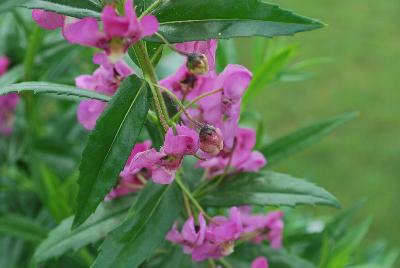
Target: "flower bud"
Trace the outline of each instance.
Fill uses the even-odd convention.
[[[193,53],[189,55],[188,54],[187,62],[186,66],[190,72],[196,75],[199,75],[207,73],[209,69],[208,59],[207,58],[204,54]]]
[[[221,130],[210,125],[204,125],[201,129],[199,134],[200,140],[200,149],[205,152],[211,155],[218,155],[219,153],[223,148],[223,140]]]

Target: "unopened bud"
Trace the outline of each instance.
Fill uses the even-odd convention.
[[[210,125],[204,125],[201,129],[199,134],[200,140],[200,149],[205,152],[211,155],[218,155],[219,153],[223,148],[223,140],[221,130]]]
[[[191,73],[196,74],[194,75],[199,75],[207,73],[209,69],[209,66],[207,57],[203,54],[191,53],[193,54],[188,55],[187,63],[187,67]]]

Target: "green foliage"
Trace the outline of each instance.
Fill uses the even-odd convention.
[[[270,37],[281,35],[290,35],[298,32],[316,29],[322,27],[322,23],[315,20],[297,15],[289,11],[281,9],[277,6],[265,3],[258,0],[235,0],[234,6],[230,0],[222,0],[218,1],[210,0],[197,1],[185,0],[179,0],[177,1],[167,1],[161,4],[152,14],[156,15],[160,22],[160,33],[166,37],[172,43],[197,40],[202,40],[215,38],[222,39],[237,37],[259,36]],[[154,38],[152,40],[156,41],[158,39]]]
[[[329,134],[338,127],[351,120],[357,116],[357,113],[349,113],[337,117],[319,122],[306,127],[278,139],[272,142],[261,149],[262,153],[268,158],[268,162],[269,166],[311,145],[316,143]]]
[[[71,230],[73,220],[73,216],[64,220],[55,228],[49,233],[48,238],[43,241],[36,250],[34,257],[35,262],[42,262],[51,258],[57,258],[67,253],[72,250],[76,251],[82,247],[98,241],[106,236],[110,232],[117,228],[125,217],[130,206],[132,199],[122,200],[123,201],[118,200],[111,203],[103,203],[87,221],[76,229]]]
[[[105,101],[109,101],[111,97],[105,96],[107,95],[100,94],[94,91],[85,90],[76,88],[76,87],[65,85],[46,82],[24,82],[5,86],[0,87],[0,95],[4,95],[13,92],[25,92],[25,91],[37,93],[47,93],[59,95],[74,96],[85,98],[95,99]]]
[[[95,129],[92,132],[86,147],[82,155],[82,160],[80,166],[80,176],[78,182],[80,187],[77,199],[77,209],[74,221],[74,227],[83,223],[95,210],[100,203],[115,184],[117,182],[118,176],[139,136],[145,121],[149,107],[148,92],[147,87],[142,80],[133,75],[125,79],[118,91],[108,105],[105,111],[97,122]]]
[[[210,192],[201,199],[202,204],[209,206],[221,206],[225,207],[245,205],[294,206],[298,204],[308,204],[312,205],[319,204],[340,207],[335,197],[323,189],[313,184],[302,179],[297,179],[285,174],[281,174],[273,172],[266,172],[264,173],[245,173],[237,175],[224,182],[221,186]]]
[[[20,4],[20,5],[27,8],[32,9],[40,9],[70,16],[78,18],[91,17],[100,18],[100,7],[94,4],[93,5],[93,1],[83,0],[63,0],[59,1],[53,0],[30,0]]]
[[[151,256],[157,247],[164,239],[166,234],[178,216],[182,209],[182,201],[181,194],[178,190],[177,185],[173,183],[167,186],[159,185],[149,183],[141,193],[136,201],[124,223],[108,236],[101,247],[101,252],[93,266],[94,268],[107,267],[137,267],[149,257]]]
[[[9,235],[15,237],[24,241],[32,242],[36,243],[41,241],[45,238],[47,233],[47,229],[37,222],[34,221],[30,218],[24,216],[13,214],[10,214],[0,217],[0,234],[5,235]]]

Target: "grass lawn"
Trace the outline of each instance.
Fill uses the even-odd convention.
[[[256,99],[255,105],[263,112],[270,136],[275,137],[317,120],[351,111],[360,111],[360,117],[317,145],[276,166],[276,170],[310,178],[335,194],[345,208],[363,197],[368,197],[368,202],[362,212],[364,217],[371,215],[375,218],[370,238],[385,237],[395,246],[400,246],[400,215],[399,211],[400,191],[400,67],[400,1],[392,0],[381,1],[371,0],[341,0],[335,1],[313,0],[304,1],[292,0],[276,0],[281,6],[324,21],[329,26],[320,30],[287,38],[288,42],[301,44],[301,58],[320,57],[330,57],[336,60],[332,63],[321,65],[315,68],[317,76],[304,82],[274,84],[264,91],[262,97]]]

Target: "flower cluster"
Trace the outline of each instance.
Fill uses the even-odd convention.
[[[218,259],[222,257],[230,255],[234,250],[235,242],[239,240],[249,241],[255,243],[260,243],[265,240],[268,240],[273,248],[278,249],[282,247],[283,213],[279,211],[270,213],[266,215],[252,215],[242,212],[239,208],[231,207],[229,217],[219,216],[212,218],[207,225],[203,215],[199,213],[198,220],[198,224],[196,224],[192,215],[184,224],[180,233],[178,230],[178,225],[176,222],[165,238],[175,244],[182,245],[184,252],[191,255],[194,261],[202,261],[209,258]]]
[[[226,173],[246,172],[256,172],[266,164],[266,159],[261,153],[253,150],[256,143],[256,135],[255,130],[239,127],[242,98],[252,79],[252,73],[243,66],[230,64],[219,74],[216,70],[216,58],[217,40],[209,40],[182,43],[173,45],[167,44],[173,50],[186,58],[185,62],[172,74],[159,82],[158,89],[170,95],[180,104],[180,111],[169,122],[162,122],[166,132],[163,145],[160,149],[152,148],[150,140],[135,145],[120,175],[119,182],[106,197],[107,201],[142,189],[148,180],[161,184],[169,184],[173,182],[185,156],[194,156],[199,159],[196,166],[205,170],[208,178],[223,177]],[[40,10],[33,10],[32,17],[39,25],[47,29],[62,28],[63,37],[71,43],[97,48],[103,51],[93,56],[94,63],[100,65],[92,75],[83,75],[76,78],[76,85],[81,88],[112,96],[117,90],[123,79],[134,72],[122,59],[128,48],[141,39],[157,32],[159,25],[155,16],[147,15],[137,19],[132,0],[125,0],[123,15],[112,5],[107,5],[103,10],[101,16],[102,28],[95,18],[76,19]],[[219,259],[232,253],[236,242],[240,240],[257,244],[268,240],[271,247],[277,249],[282,248],[283,214],[280,210],[266,215],[251,214],[249,207],[231,208],[228,216],[216,216],[211,218],[201,211],[196,220],[193,216],[189,204],[188,217],[180,232],[176,222],[165,238],[176,244],[182,245],[184,252],[191,255],[194,261],[202,261],[208,259]],[[77,114],[79,122],[88,130],[93,129],[106,104],[96,100],[85,100],[80,103]],[[250,266],[253,268],[268,268],[268,260],[264,257],[257,257]]]
[[[15,93],[11,93],[0,97],[0,134],[7,135],[11,134],[13,127],[14,117],[14,113],[18,103],[20,99],[19,95]],[[7,70],[10,63],[9,59],[4,56],[0,56],[0,76],[4,74]]]
[[[114,65],[110,62],[104,53],[99,53],[94,56],[93,60],[95,64],[100,64],[99,68],[96,69],[92,75],[82,75],[76,78],[76,83],[77,87],[84,89],[98,92],[106,95],[111,96],[116,92],[123,79],[132,74],[133,74],[133,70],[122,60],[117,61]],[[94,128],[97,120],[105,108],[107,103],[97,100],[84,100],[79,104],[77,116],[78,116],[78,120],[86,129],[90,130]]]
[[[216,149],[216,146],[209,146],[203,150],[206,153],[201,156],[207,160],[198,162],[198,166],[207,170],[210,177],[214,177],[227,171],[233,171],[237,172],[246,171],[257,171],[266,164],[266,159],[261,153],[253,151],[256,140],[256,135],[254,130],[239,127],[239,122],[242,97],[252,78],[251,72],[244,67],[239,65],[228,65],[222,73],[218,74],[215,71],[215,55],[217,44],[215,40],[184,43],[176,45],[176,49],[189,55],[186,63],[179,68],[176,73],[160,81],[160,85],[173,92],[183,100],[196,100],[196,107],[188,109],[189,115],[202,124],[213,126],[222,137],[223,148]],[[191,59],[190,55],[196,55],[199,54],[204,55],[209,68],[206,72],[193,71],[189,67],[194,65],[189,63]],[[182,120],[189,126],[191,122],[188,117],[183,116]]]
[[[110,60],[114,63],[121,59],[129,47],[143,38],[143,37],[152,35],[158,30],[159,24],[155,16],[149,15],[143,16],[139,21],[134,10],[133,0],[126,0],[124,6],[124,14],[119,14],[113,5],[107,5],[103,10],[101,15],[102,29],[96,19],[91,17],[80,19],[71,18],[51,12],[40,10],[33,10],[32,17],[40,26],[46,29],[53,29],[62,28],[62,32],[65,39],[71,43],[102,49],[109,56]]]

